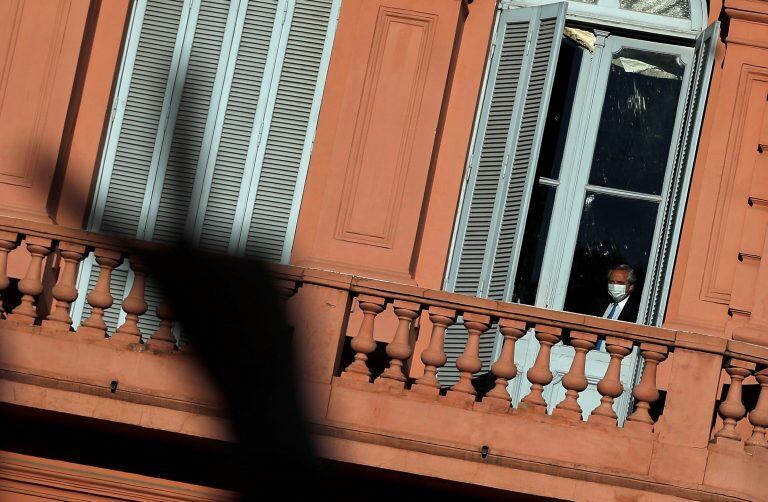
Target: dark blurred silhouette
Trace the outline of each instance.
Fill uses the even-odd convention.
[[[189,338],[191,346],[220,389],[229,409],[232,426],[238,442],[235,450],[240,492],[248,499],[254,499],[265,489],[260,481],[283,486],[290,491],[298,479],[316,485],[308,436],[300,412],[289,333],[284,314],[265,267],[256,260],[206,253],[188,248],[177,248],[173,253],[150,257],[149,261],[175,312],[185,336]]]

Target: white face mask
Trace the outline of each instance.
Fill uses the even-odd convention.
[[[619,302],[628,296],[627,287],[626,285],[618,284],[608,284],[608,291],[609,295],[613,298],[614,302]]]

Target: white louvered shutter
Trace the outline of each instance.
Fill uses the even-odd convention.
[[[565,2],[533,8],[522,8],[501,11],[481,112],[470,162],[470,169],[459,218],[446,287],[451,291],[475,296],[508,301],[512,293],[512,286],[542,133],[562,36],[566,9]],[[466,331],[460,323],[448,329],[445,344],[449,362],[438,372],[443,385],[453,384],[459,378],[454,362],[463,351],[466,341]],[[494,351],[497,331],[493,328],[480,337],[480,354],[484,371],[488,371]]]
[[[289,253],[324,82],[340,0],[136,0],[115,109],[100,172],[90,230],[167,243],[186,238],[205,249],[254,255],[277,261],[287,261]],[[162,294],[150,276],[144,293],[149,309],[139,324],[148,335],[159,325],[154,313]],[[94,286],[99,268],[89,257],[79,280],[81,299]],[[132,276],[123,274],[114,285],[116,323],[120,304],[130,288]],[[82,300],[72,310],[76,320],[90,315]]]
[[[690,81],[686,98],[682,124],[676,148],[669,196],[665,198],[662,208],[663,226],[659,243],[654,256],[653,267],[649,272],[651,276],[650,298],[643,324],[660,325],[663,321],[682,223],[705,107],[706,99],[709,88],[715,56],[715,51],[720,31],[720,24],[718,20],[701,33],[696,42]]]
[[[140,233],[140,223],[150,171],[156,150],[156,141],[167,99],[169,83],[173,85],[172,65],[177,44],[177,37],[184,4],[183,0],[159,0],[147,2],[141,2],[136,5],[137,12],[132,22],[141,24],[134,57],[129,59],[124,71],[123,79],[128,79],[127,94],[121,113],[117,116],[111,132],[111,143],[103,169],[109,171],[105,195],[100,201],[97,194],[96,221],[92,230],[134,238]]]
[[[303,182],[303,173],[308,163],[319,100],[319,84],[325,77],[321,74],[323,58],[329,35],[328,27],[333,10],[333,2],[329,0],[297,0],[293,13],[285,54],[277,87],[277,92],[266,141],[265,152],[259,169],[249,210],[250,217],[245,230],[245,254],[275,261],[287,260],[290,249],[290,226],[295,223]]]
[[[222,128],[215,150],[215,159],[210,185],[203,195],[203,216],[198,228],[200,248],[225,252],[229,250],[233,229],[236,224],[237,208],[250,151],[256,148],[262,118],[257,116],[257,109],[264,108],[269,81],[264,85],[270,47],[275,45],[274,35],[279,37],[279,31],[273,29],[278,15],[278,0],[259,0],[249,2],[241,35],[237,43],[237,55]]]

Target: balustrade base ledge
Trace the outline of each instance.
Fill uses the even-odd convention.
[[[35,318],[26,315],[10,313],[6,315],[4,320],[21,325],[25,325],[30,326],[35,324]]]
[[[655,425],[637,421],[625,421],[623,428],[629,432],[634,432],[642,434],[650,434],[654,433],[654,426]]]
[[[398,395],[403,393],[405,390],[405,382],[403,381],[380,377],[375,380],[372,385],[381,391],[390,393]]]
[[[145,353],[151,355],[166,355],[181,352],[189,353],[189,349],[178,350],[174,344],[150,340],[146,343],[142,343],[137,337],[119,336],[114,335],[110,337],[104,336],[104,332],[99,329],[81,326],[75,331],[65,329],[57,325],[47,325],[45,321],[40,325],[23,322],[12,319],[0,319],[0,335],[3,331],[10,330],[19,331],[54,339],[65,340],[77,343],[84,343],[99,346],[117,351],[127,351]],[[3,344],[0,340],[0,350]]]
[[[356,381],[366,383],[371,383],[371,376],[361,373],[353,371],[344,371],[338,378],[345,380],[352,381]]]
[[[422,384],[414,383],[411,387],[410,394],[417,394],[428,397],[436,399],[440,394],[440,388]]]
[[[578,411],[562,408],[555,408],[552,412],[552,417],[560,418],[572,421],[581,422],[583,421],[582,413]]]
[[[483,412],[506,414],[512,410],[511,405],[509,400],[487,396],[486,396],[479,402],[475,402],[472,409]]]
[[[54,330],[41,326],[22,325],[12,321],[0,320],[0,372],[10,372],[23,378],[32,379],[42,388],[67,387],[81,393],[107,393],[110,399],[133,395],[160,402],[175,403],[192,403],[217,405],[222,398],[199,365],[197,356],[193,350],[158,350],[157,346],[135,342],[126,345],[104,337],[83,336],[77,332]],[[118,382],[117,393],[109,393],[110,381]]]
[[[470,410],[474,409],[474,405],[476,404],[476,398],[474,395],[450,390],[438,401],[448,405],[459,408]]]
[[[521,401],[515,409],[509,401],[486,396],[480,401],[473,395],[450,391],[441,396],[438,389],[423,386],[418,390],[414,390],[418,384],[414,384],[410,389],[400,385],[359,380],[355,378],[334,377],[330,388],[343,388],[381,395],[390,395],[421,403],[436,403],[443,406],[481,413],[517,416],[543,424],[559,424],[571,427],[581,427],[596,431],[606,431],[611,434],[644,438],[657,437],[658,433],[654,431],[652,426],[637,422],[626,422],[623,428],[617,427],[617,420],[606,417],[590,416],[588,421],[583,420],[581,413],[572,413],[568,410],[554,410],[552,414],[547,414],[545,407],[529,405]]]

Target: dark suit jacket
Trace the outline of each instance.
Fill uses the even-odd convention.
[[[635,293],[630,295],[617,320],[631,322],[637,322],[637,318],[639,310],[640,295]],[[595,300],[589,314],[598,317],[602,317],[606,309],[613,301],[608,293]]]

